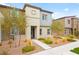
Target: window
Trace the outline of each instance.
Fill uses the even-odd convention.
[[[47,29],[47,34],[50,34],[50,29]]]
[[[66,33],[66,28],[64,31],[65,35]]]
[[[42,35],[42,29],[40,29],[40,35]]]
[[[10,16],[15,17],[19,16],[19,11],[17,10],[10,10]]]
[[[36,14],[36,10],[32,10],[32,14],[35,15]]]
[[[47,19],[47,15],[45,14],[43,14],[42,17],[43,20],[46,20]]]
[[[19,33],[18,28],[16,28],[15,26],[10,29],[10,34],[13,35],[18,34]]]
[[[68,24],[70,24],[70,20],[68,20]]]

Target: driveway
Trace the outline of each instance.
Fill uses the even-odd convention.
[[[42,51],[31,55],[77,55],[74,53],[70,52],[70,50],[76,47],[79,47],[79,40],[75,42],[72,42],[68,44],[61,46],[49,49]]]

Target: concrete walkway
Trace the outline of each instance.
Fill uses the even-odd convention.
[[[70,52],[70,50],[76,47],[79,47],[79,40],[75,42],[74,42],[61,46],[53,48],[40,52],[33,54],[31,55],[77,55],[74,53]]]
[[[39,41],[39,40],[34,39],[33,41],[32,39],[32,41],[44,49],[50,49],[51,47],[44,43]]]

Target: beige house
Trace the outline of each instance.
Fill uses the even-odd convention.
[[[75,16],[66,16],[64,17],[63,17],[53,20],[53,22],[56,21],[58,21],[62,23],[64,28],[64,33],[61,33],[67,35],[69,34],[73,34],[75,30],[76,31],[79,31],[79,18]],[[62,27],[61,26],[61,28],[62,28]]]
[[[12,35],[13,35],[12,25],[11,28],[9,28],[8,29],[6,28],[7,27],[7,24],[12,24],[8,22],[8,20],[12,20],[14,18],[14,21],[16,19],[17,16],[21,15],[20,16],[25,16],[25,11],[23,9],[14,8],[15,7],[5,6],[5,5],[0,5],[0,41],[8,40],[12,38]],[[12,15],[14,15],[14,12],[16,13],[16,17]],[[21,33],[21,32],[19,32],[19,30],[17,31],[17,35],[18,35],[18,32]],[[18,29],[16,28],[16,30]],[[23,32],[25,32],[24,30]],[[14,9],[15,9],[15,10]],[[10,19],[11,18],[11,19]],[[23,20],[24,21],[24,20]],[[5,24],[5,25],[4,24]],[[10,25],[9,25],[10,26]]]
[[[10,6],[0,5],[0,20],[4,20],[6,17],[10,17],[11,13],[12,15],[12,10],[15,9],[16,9],[16,13],[18,17],[19,13],[20,15],[25,17],[24,20],[26,24],[25,31],[24,29],[23,34],[18,34],[21,32],[17,30],[17,27],[15,31],[16,33],[16,37],[17,39],[19,35],[21,35],[28,39],[36,39],[40,37],[47,37],[51,36],[51,31],[50,26],[52,22],[52,12],[47,10],[45,10],[39,7],[34,6],[29,4],[25,4],[23,9],[21,9],[15,8]],[[1,25],[1,22],[0,24],[0,41],[5,40],[11,39],[10,38],[11,36],[11,32],[12,34],[14,30],[10,30],[10,28],[8,32],[4,32],[7,30],[2,28],[4,27]],[[7,15],[6,13],[7,11]],[[14,35],[13,33],[12,35]]]
[[[45,10],[39,7],[34,6],[29,4],[25,4],[24,8],[26,17],[27,24],[26,29],[26,37],[30,39],[36,39],[40,37],[47,37],[51,36],[51,29],[50,28],[52,20],[52,12],[51,12],[47,10]]]

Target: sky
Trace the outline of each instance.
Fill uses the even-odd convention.
[[[44,9],[54,12],[52,15],[52,18],[58,18],[66,16],[75,16],[79,17],[79,3],[30,3],[35,6],[40,7],[43,9]],[[16,8],[21,8],[21,10],[24,6],[24,3],[10,3],[12,4],[8,3],[6,4],[5,2],[4,5],[8,5],[18,7]]]

